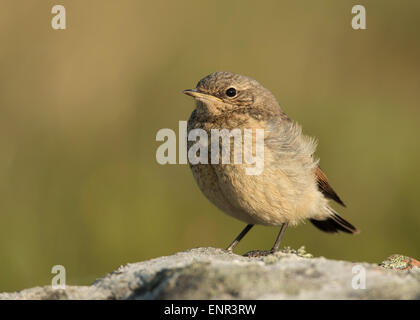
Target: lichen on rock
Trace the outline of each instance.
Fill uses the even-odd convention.
[[[385,260],[381,263],[380,262],[379,266],[385,269],[405,270],[409,270],[415,268],[420,268],[420,262],[417,260],[413,258],[406,256],[398,254],[395,254],[390,256]]]

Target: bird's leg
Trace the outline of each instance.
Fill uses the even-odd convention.
[[[276,240],[272,249],[271,248],[271,253],[275,253],[278,249],[282,238],[288,225],[288,222],[284,222],[282,226]]]
[[[274,245],[272,249],[270,250],[254,250],[246,253],[244,256],[249,257],[260,257],[269,255],[275,253],[278,249],[282,238],[288,225],[288,223],[284,223],[281,228]]]
[[[235,239],[229,246],[226,250],[230,252],[232,252],[232,251],[240,241],[248,232],[254,225],[252,224],[248,224]]]

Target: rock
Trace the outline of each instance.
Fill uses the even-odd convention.
[[[273,255],[249,258],[226,252],[225,250],[212,248],[198,248],[168,256],[126,265],[98,280],[90,286],[67,286],[65,290],[54,290],[49,286],[33,288],[14,293],[0,293],[0,299],[420,299],[420,269],[414,263],[412,269],[400,270],[384,269],[386,264],[381,264],[383,268],[373,264],[330,260],[322,257],[314,258],[302,248],[295,250],[287,248]],[[352,284],[362,288],[365,282],[365,288],[354,289]]]

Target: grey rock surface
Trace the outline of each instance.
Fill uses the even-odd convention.
[[[314,258],[302,249],[296,250],[286,249],[273,255],[262,257],[249,258],[226,252],[225,250],[212,248],[198,248],[142,262],[128,264],[98,280],[90,286],[67,286],[65,290],[54,290],[49,286],[32,288],[13,293],[0,293],[0,299],[420,299],[420,269],[416,266],[409,269],[399,270],[384,268],[374,264],[330,260],[322,257]],[[354,289],[352,284],[364,285],[356,280],[364,274],[366,275],[365,288]]]

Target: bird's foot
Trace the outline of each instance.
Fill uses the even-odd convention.
[[[275,253],[275,251],[271,250],[253,250],[244,254],[243,256],[252,258],[255,257],[261,257],[270,255]]]

